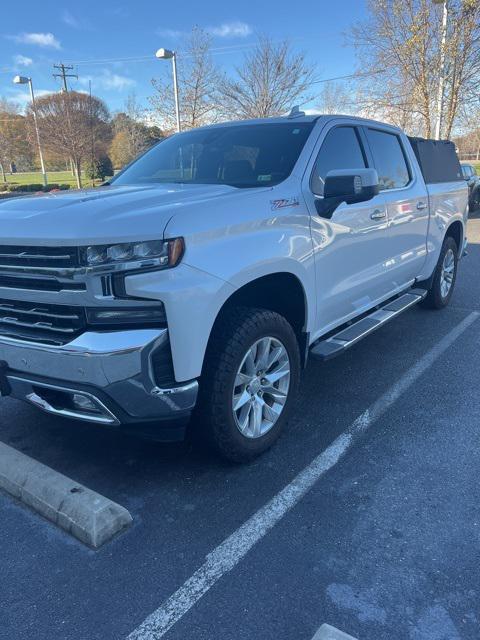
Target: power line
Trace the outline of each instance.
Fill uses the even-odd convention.
[[[129,57],[116,57],[101,59],[87,59],[75,61],[70,61],[70,64],[76,66],[82,65],[105,64],[120,62],[134,62],[155,61],[155,56],[151,54],[147,55],[141,55]],[[237,50],[249,49],[254,45],[251,43],[242,43],[242,44],[223,46],[225,47],[215,47],[210,49],[210,51],[213,55],[217,55]],[[182,54],[182,58],[187,58],[191,57],[191,54]]]
[[[53,76],[55,78],[62,78],[63,84],[63,91],[68,93],[67,78],[73,78],[78,79],[78,75],[66,73],[68,71],[73,70],[73,66],[69,65],[65,65],[63,63],[59,64],[53,64],[54,69],[58,69],[61,71],[58,74],[54,73]]]
[[[386,69],[375,70],[377,71],[356,73],[347,75],[323,79],[313,81],[311,84],[316,84],[346,79],[366,77],[384,73],[388,70]]]

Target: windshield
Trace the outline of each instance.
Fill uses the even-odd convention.
[[[128,167],[111,182],[117,185],[129,185],[167,183],[200,184],[223,184],[241,188],[271,186],[279,183],[289,176],[315,123],[292,123],[286,122],[249,125],[228,126],[194,130],[170,137],[157,145]]]

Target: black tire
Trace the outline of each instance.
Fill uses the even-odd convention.
[[[236,307],[226,311],[217,323],[210,341],[200,382],[199,399],[196,412],[204,432],[215,449],[225,459],[235,462],[246,462],[255,458],[272,446],[279,436],[287,420],[297,394],[301,367],[299,345],[293,329],[284,317],[273,311],[255,308]],[[232,399],[237,372],[248,350],[259,340],[266,337],[272,337],[283,345],[288,355],[290,370],[290,382],[284,407],[275,423],[265,434],[254,438],[245,436],[238,426],[234,415]]]
[[[426,297],[423,302],[423,306],[432,309],[444,309],[449,303],[453,293],[456,280],[458,263],[458,247],[456,242],[451,236],[447,236],[443,243],[438,262],[436,267],[432,284]],[[454,266],[453,275],[453,279],[447,294],[443,296],[441,284],[442,278],[442,273],[445,257],[451,250],[453,253]]]
[[[475,212],[479,207],[480,209],[480,187],[476,189],[475,190],[473,194],[472,193],[471,208],[472,212]]]

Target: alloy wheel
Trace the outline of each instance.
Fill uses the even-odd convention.
[[[281,414],[287,400],[290,383],[290,361],[286,348],[278,339],[268,336],[255,342],[245,354],[237,371],[232,397],[232,407],[236,425],[242,434],[249,438],[259,438],[271,430]]]

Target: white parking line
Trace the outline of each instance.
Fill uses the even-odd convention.
[[[302,498],[327,471],[331,469],[376,420],[400,398],[418,379],[463,333],[478,317],[480,313],[473,312],[447,334],[370,407],[356,419],[344,433],[339,436],[283,489],[208,555],[205,562],[180,588],[129,635],[127,640],[154,640],[163,637],[172,626],[184,616],[205,593],[226,573],[235,567],[257,542],[261,540]]]
[[[357,639],[328,624],[323,624],[312,639],[313,640],[357,640]]]

